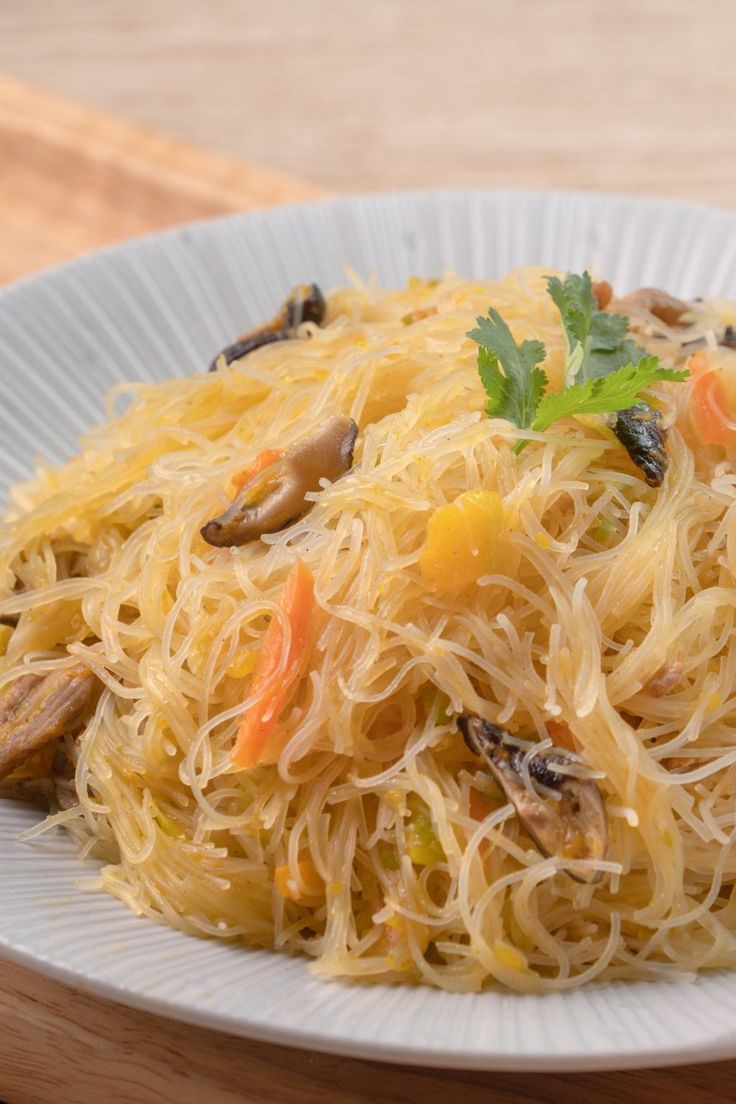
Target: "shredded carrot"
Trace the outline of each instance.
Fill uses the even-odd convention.
[[[324,896],[325,884],[314,863],[310,858],[298,860],[298,880],[292,876],[290,865],[277,866],[274,873],[274,882],[277,890],[282,898],[297,901],[302,901],[314,898],[320,898]]]
[[[560,747],[573,752],[577,750],[572,732],[566,722],[552,719],[546,721],[546,725],[549,736],[555,746]]]
[[[733,427],[733,417],[723,385],[710,359],[704,351],[700,351],[691,357],[689,365],[693,380],[690,396],[690,408],[694,424],[700,440],[705,444],[732,445],[736,439],[736,434]]]
[[[493,801],[484,794],[476,789],[471,787],[469,791],[469,814],[471,818],[479,822],[483,820],[494,808],[498,808],[499,803]],[[489,846],[489,839],[484,839],[480,842],[479,849],[479,853],[483,856],[487,853]]]
[[[270,449],[264,449],[249,467],[238,473],[233,477],[232,482],[235,493],[239,493],[245,485],[267,468],[280,459],[281,454],[278,450]]]
[[[469,814],[472,819],[479,821],[483,820],[488,814],[497,804],[492,802],[488,797],[476,789],[472,787],[469,790]]]
[[[273,617],[265,634],[249,689],[249,697],[271,684],[244,713],[236,739],[233,758],[237,767],[250,768],[258,764],[271,734],[302,672],[307,655],[307,641],[313,607],[313,577],[301,561],[297,561],[290,573],[282,596],[282,606],[290,627],[290,636],[284,671],[279,681],[273,684],[274,675],[284,662],[285,639],[281,619]]]

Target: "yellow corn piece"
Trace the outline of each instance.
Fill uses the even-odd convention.
[[[255,669],[258,656],[258,649],[253,647],[237,658],[231,663],[227,669],[227,673],[230,677],[237,678],[243,678],[252,673]]]
[[[493,951],[496,958],[499,963],[509,969],[524,972],[528,970],[528,963],[526,957],[519,949],[504,941],[498,939],[493,946]]]
[[[153,816],[164,834],[172,838],[182,838],[186,835],[183,825],[166,814],[159,806],[155,799],[151,796],[151,804],[153,812]]]
[[[505,523],[503,500],[495,491],[477,489],[462,494],[453,502],[436,509],[429,518],[426,543],[420,555],[419,566],[423,578],[439,591],[466,585],[485,575],[499,572],[502,567],[506,543],[504,539]]]
[[[311,859],[298,860],[298,881],[294,877],[288,864],[276,867],[274,875],[274,881],[278,892],[284,899],[296,901],[307,901],[314,898],[320,898],[324,896],[325,888],[324,882]]]
[[[718,692],[714,692],[710,697],[707,704],[706,709],[707,712],[715,712],[720,706],[722,702],[721,696]]]
[[[378,953],[385,954],[389,965],[392,970],[399,972],[411,971],[414,966],[408,940],[408,930],[412,932],[420,953],[425,954],[429,941],[429,930],[426,925],[397,913],[393,913],[385,922],[382,936],[375,948]]]

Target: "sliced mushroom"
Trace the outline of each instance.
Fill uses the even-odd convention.
[[[261,326],[239,337],[237,341],[223,349],[212,362],[209,371],[217,371],[222,359],[226,365],[265,345],[294,337],[297,329],[303,322],[312,322],[320,326],[324,320],[326,305],[322,292],[316,284],[297,286],[291,293],[276,316]]]
[[[75,732],[93,705],[99,690],[99,681],[89,669],[79,663],[72,667],[42,675],[28,674],[16,679],[0,696],[0,780],[11,773],[17,765],[38,749],[61,736]]]
[[[533,786],[525,783],[522,765],[532,745],[525,748],[512,741],[506,731],[476,715],[459,715],[457,723],[469,750],[483,758],[515,809],[522,823],[543,854],[567,861],[605,859],[608,843],[607,815],[600,791],[593,779],[566,773],[569,768],[582,767],[581,760],[575,754],[559,749],[542,750],[526,759],[530,781],[558,793],[560,798],[545,795]],[[575,880],[591,884],[601,880],[602,871],[591,870],[587,873],[567,871]]]
[[[722,336],[719,339],[718,344],[731,349],[736,349],[736,331],[732,325],[727,325]]]
[[[691,309],[690,304],[671,295],[667,292],[656,288],[644,287],[638,289],[616,302],[616,313],[626,313],[630,311],[646,311],[653,315],[669,326],[674,326],[679,323],[683,315]]]
[[[642,402],[618,412],[613,427],[613,431],[626,450],[632,461],[643,471],[647,484],[653,487],[661,486],[668,467],[668,458],[666,450],[666,436],[662,424],[661,414],[647,403]]]
[[[353,462],[354,446],[358,431],[357,423],[343,415],[337,415],[328,419],[313,433],[297,442],[275,463],[246,483],[230,507],[223,515],[208,522],[201,530],[204,541],[216,547],[240,546],[265,534],[278,531],[304,513],[309,505],[305,495],[320,489],[320,481],[325,478],[334,481],[349,470]]]

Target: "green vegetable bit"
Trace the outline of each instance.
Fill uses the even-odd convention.
[[[412,795],[409,799],[408,803],[412,813],[412,817],[405,829],[406,852],[414,865],[427,866],[446,861],[446,856],[435,831],[428,807],[421,800]]]
[[[590,531],[592,538],[598,543],[604,545],[608,545],[614,540],[617,535],[618,531],[614,523],[602,514],[599,519]]]
[[[385,869],[391,871],[398,871],[400,866],[398,857],[394,849],[384,848],[379,853],[380,860]]]

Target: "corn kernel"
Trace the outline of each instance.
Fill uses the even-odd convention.
[[[426,925],[393,912],[385,922],[382,936],[376,947],[377,951],[386,955],[389,966],[396,971],[408,971],[414,968],[407,936],[408,929],[410,930],[416,942],[420,953],[424,954],[429,943],[429,930]]]
[[[250,674],[254,671],[256,665],[258,654],[257,649],[253,648],[240,657],[234,660],[227,669],[227,673],[230,677],[237,678],[243,678]]]
[[[525,955],[515,947],[508,943],[499,940],[495,942],[493,949],[495,957],[500,964],[510,969],[523,972],[528,970],[528,963]]]

